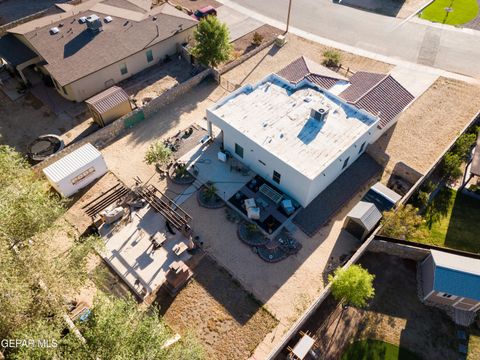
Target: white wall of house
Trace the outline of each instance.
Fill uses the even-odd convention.
[[[269,181],[305,207],[313,200],[360,156],[365,150],[373,134],[367,132],[359,138],[336,160],[329,165],[324,172],[313,179],[307,177],[288,164],[283,161],[234,128],[214,113],[207,109],[207,120],[215,125],[223,131],[223,140],[225,149],[255,172]],[[240,158],[235,151],[235,144],[240,145],[243,149],[243,158]],[[273,179],[273,172],[275,171],[281,175],[280,183],[276,183]],[[345,158],[349,158],[347,166],[342,170]],[[361,146],[365,141],[365,145],[361,153],[359,151]]]
[[[247,166],[256,173],[268,180],[288,195],[303,205],[306,203],[311,182],[312,181],[289,165],[267,151],[217,116],[213,113],[207,110],[207,119],[223,131],[223,139],[225,150],[227,150],[237,159]],[[235,143],[243,148],[243,159],[235,153]],[[280,183],[273,182],[273,170],[281,174]]]
[[[144,50],[95,72],[74,82],[63,87],[56,86],[58,92],[67,99],[79,102],[84,100],[141,71],[163,60],[166,55],[174,55],[177,51],[177,44],[187,42],[193,35],[194,28],[190,28]],[[151,48],[153,55],[153,61],[147,62],[147,51]],[[125,63],[127,71],[124,75],[121,72],[121,67]]]

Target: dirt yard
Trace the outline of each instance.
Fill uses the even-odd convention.
[[[392,172],[396,163],[401,161],[423,174],[429,169],[448,146],[471,120],[480,109],[480,87],[455,80],[440,78],[401,115],[396,125],[390,129],[374,144],[369,146],[368,152],[376,158],[382,158],[385,152],[389,157],[383,177],[386,180]]]
[[[49,134],[65,135],[63,137],[65,142],[67,143],[77,136],[79,131],[73,132],[65,133],[79,125],[85,123],[85,119],[78,119],[70,117],[62,117],[56,116],[53,112],[31,93],[28,93],[24,96],[14,101],[10,100],[0,89],[0,143],[12,146],[19,152],[25,152],[28,144],[40,135]]]
[[[426,359],[451,359],[458,358],[455,353],[455,325],[443,312],[436,308],[424,306],[419,300],[417,294],[416,267],[415,262],[384,254],[374,253],[367,253],[361,259],[360,263],[376,276],[374,283],[376,294],[366,310],[361,310],[351,307],[344,309],[338,306],[336,301],[330,295],[327,299],[305,325],[305,329],[314,332],[319,340],[320,351],[324,359],[338,359],[348,344],[356,340],[365,339],[375,339],[391,343],[410,350]],[[293,339],[290,345],[291,346],[299,339]]]
[[[223,77],[233,83],[237,84],[254,83],[260,80],[269,73],[278,71],[299,57],[303,55],[321,64],[323,57],[323,52],[329,48],[297,36],[290,34],[287,43],[284,47],[280,48],[273,46],[265,49],[249,59],[241,65],[224,74]],[[342,58],[342,66],[349,69],[354,72],[361,70],[388,73],[394,66],[374,60],[349,53],[340,51]],[[340,74],[345,75],[345,71],[343,69]]]
[[[160,310],[168,324],[177,332],[182,333],[186,330],[193,331],[197,335],[211,359],[246,359],[252,354],[256,347],[271,330],[279,323],[224,270],[209,258],[205,257],[196,269],[196,276],[176,297],[173,301],[167,294],[161,292],[158,303]]]
[[[262,43],[268,42],[275,38],[279,35],[283,33],[283,31],[277,28],[267,24],[265,24],[254,31],[245,35],[242,37],[234,41],[232,44],[234,48],[234,57],[238,57],[255,49],[257,47],[253,43],[254,34],[257,33],[262,37]]]

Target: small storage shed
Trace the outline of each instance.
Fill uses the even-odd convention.
[[[112,86],[106,90],[90,98],[85,101],[95,121],[102,127],[107,125],[115,120],[132,111],[131,104],[127,93],[121,88],[117,86]]]
[[[375,205],[375,204],[363,201],[360,201],[348,214],[345,221],[344,229],[357,238],[363,240],[368,236],[382,218],[382,214]]]
[[[69,197],[84,187],[88,185],[94,180],[102,176],[108,171],[107,166],[101,152],[96,149],[92,144],[87,143],[44,169],[43,171],[53,188],[65,197]]]
[[[453,306],[454,308],[466,311],[478,311],[480,308],[480,259],[448,253],[443,251],[431,250],[431,254],[421,263],[421,275],[424,300],[428,300],[439,304]]]
[[[397,193],[381,183],[382,182],[378,182],[371,187],[369,191],[365,194],[361,201],[363,201],[375,204],[378,210],[381,212],[387,211],[394,207],[401,199],[401,195],[397,194]]]

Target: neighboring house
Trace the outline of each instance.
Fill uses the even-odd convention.
[[[376,92],[377,86],[381,86],[384,95],[381,100],[381,107],[389,110],[389,117],[383,119],[357,106],[358,99],[351,103],[342,98],[342,94],[355,84],[338,74],[302,56],[277,74],[272,74],[255,85],[245,85],[217,103],[207,111],[209,134],[213,137],[212,124],[222,130],[224,148],[235,157],[261,176],[271,181],[281,190],[305,207],[314,199],[364,152],[367,146],[378,138],[391,124],[399,113],[413,100],[413,96],[397,83],[378,81],[371,86],[367,86],[363,98],[371,99],[369,94]],[[406,98],[410,99],[408,103],[403,103]],[[386,105],[390,104],[394,111]]]
[[[424,299],[438,304],[449,305],[457,309],[467,311],[476,311],[480,309],[480,259],[476,259],[452,254],[435,250],[431,250],[431,254],[421,263],[423,293]]]
[[[150,1],[132,0],[88,0],[75,6],[66,4],[56,5],[65,11],[60,14],[51,15],[28,22],[8,30],[7,40],[0,41],[0,55],[8,61],[12,58],[12,66],[16,68],[24,81],[28,81],[28,74],[23,70],[34,65],[45,75],[50,77],[58,92],[68,100],[82,101],[135,74],[177,52],[178,45],[189,41],[193,35],[193,31],[197,21],[167,3],[151,9]],[[20,50],[22,56],[16,56]]]

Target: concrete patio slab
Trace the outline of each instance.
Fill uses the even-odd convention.
[[[173,235],[165,229],[166,220],[148,205],[137,211],[131,211],[131,221],[124,226],[120,225],[113,226],[103,225],[98,229],[105,242],[105,249],[102,256],[109,265],[139,297],[144,298],[153,293],[166,281],[166,274],[174,261],[187,261],[190,256],[186,251],[177,256],[173,250],[174,245],[183,243],[188,246],[188,240],[179,232]],[[164,236],[166,240],[163,246],[153,251],[153,246],[150,237],[157,233]],[[122,227],[117,230],[117,226]]]
[[[217,193],[223,200],[227,200],[231,197],[247,183],[252,179],[255,174],[251,171],[243,173],[236,170],[232,167],[237,160],[230,159],[226,162],[219,161],[217,154],[220,150],[220,142],[216,141],[209,145],[204,145],[200,144],[178,160],[187,164],[189,172],[193,170],[192,165],[199,173],[195,175],[198,181],[203,184],[210,182],[214,183],[217,189]]]

